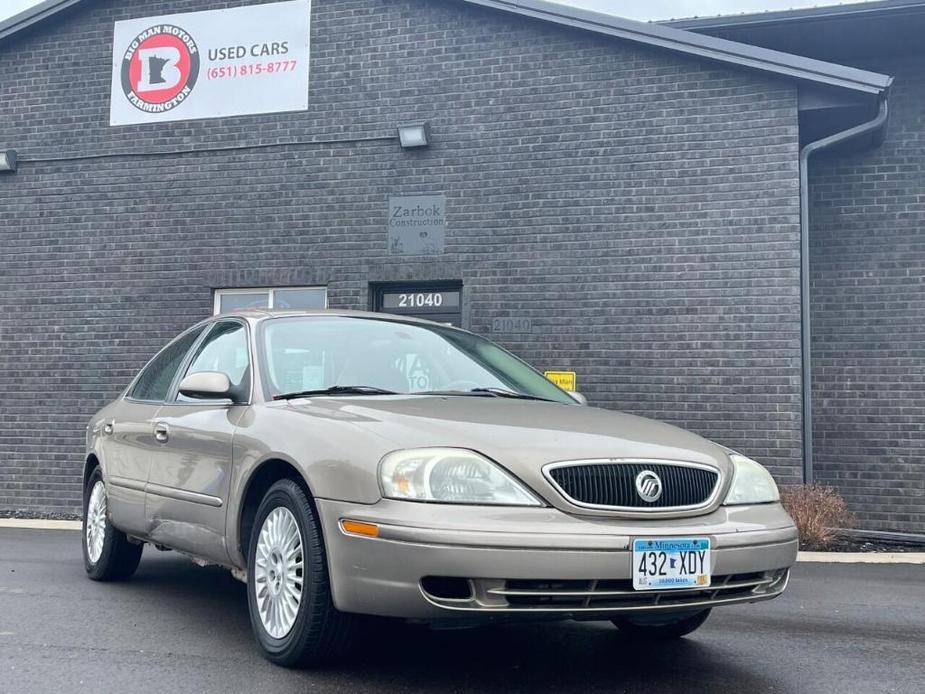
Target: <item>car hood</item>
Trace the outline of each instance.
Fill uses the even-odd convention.
[[[552,504],[574,512],[543,476],[542,469],[547,463],[586,459],[637,458],[705,463],[719,468],[725,483],[731,475],[731,464],[724,448],[697,435],[671,425],[640,417],[592,407],[536,401],[486,397],[434,396],[395,396],[387,397],[316,398],[309,401],[291,401],[291,407],[308,415],[350,423],[383,439],[388,450],[440,446],[472,449],[484,454],[510,471]]]

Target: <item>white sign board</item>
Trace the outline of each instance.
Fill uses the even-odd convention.
[[[303,110],[308,108],[310,0],[294,1],[120,21],[115,24],[114,38],[110,122],[112,126]]]

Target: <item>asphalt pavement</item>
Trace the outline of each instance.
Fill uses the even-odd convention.
[[[631,642],[608,623],[565,623],[494,626],[475,630],[435,631],[399,623],[372,623],[345,662],[319,671],[289,671],[271,665],[260,656],[251,637],[244,586],[220,568],[199,568],[181,556],[147,549],[135,579],[123,584],[97,584],[84,578],[78,532],[0,529],[0,694],[91,692],[126,694],[136,692],[202,693],[267,692],[636,692],[654,694],[667,692],[754,693],[758,692],[925,693],[925,566],[893,565],[798,564],[786,595],[768,603],[717,609],[703,628],[684,640],[660,646]]]

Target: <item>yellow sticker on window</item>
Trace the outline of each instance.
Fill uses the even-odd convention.
[[[546,371],[544,374],[546,378],[564,390],[573,391],[577,390],[576,384],[577,382],[577,377],[576,372],[566,371]]]

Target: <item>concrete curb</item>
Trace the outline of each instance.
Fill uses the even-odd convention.
[[[834,563],[857,564],[925,564],[925,552],[914,552],[904,553],[900,552],[880,553],[873,552],[861,553],[815,552],[798,552],[798,561],[806,563]]]
[[[82,527],[82,521],[54,520],[28,519],[0,519],[0,528],[32,529],[39,530],[80,530]]]

